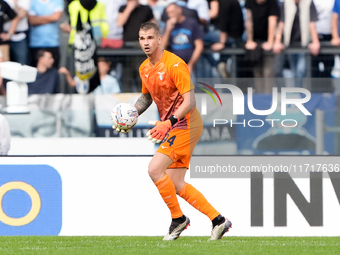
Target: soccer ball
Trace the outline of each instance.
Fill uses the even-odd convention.
[[[113,125],[122,130],[127,130],[133,128],[136,124],[138,120],[138,113],[137,109],[133,106],[129,104],[125,103],[121,103],[119,104],[118,104],[112,109],[111,114],[111,120],[113,124]]]

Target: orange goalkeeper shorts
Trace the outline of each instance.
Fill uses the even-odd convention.
[[[188,122],[188,128],[184,129],[177,128],[170,130],[158,148],[157,152],[164,154],[170,157],[174,163],[168,167],[171,168],[189,168],[191,156],[196,145],[203,131],[203,125],[201,117],[196,108],[191,113],[190,119]]]

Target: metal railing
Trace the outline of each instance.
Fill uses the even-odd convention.
[[[139,46],[137,41],[132,43],[128,43],[125,47],[118,49],[99,48],[97,51],[98,56],[103,56],[108,57],[114,60],[117,58],[135,56],[143,56],[145,55]],[[242,68],[237,65],[236,56],[240,56],[245,54],[244,44],[242,44],[237,46],[235,45],[225,48],[221,51],[218,52],[222,55],[227,55],[231,57],[232,61],[231,74],[231,78],[237,78],[237,68]],[[312,55],[307,47],[287,47],[283,52],[284,55],[302,53],[306,54],[307,60],[306,73],[306,77],[311,77],[311,59]],[[335,47],[330,44],[330,42],[321,42],[321,48],[319,54],[329,55],[333,55],[340,54],[340,47]],[[204,55],[215,53],[216,52],[209,48],[205,48],[203,52]],[[274,54],[271,52],[265,52],[265,54]]]

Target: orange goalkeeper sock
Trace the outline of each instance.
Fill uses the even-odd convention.
[[[209,217],[210,221],[217,217],[219,213],[206,199],[198,190],[191,185],[187,183],[186,183],[182,189],[179,194],[179,196],[186,200],[189,204],[193,206],[193,207]]]
[[[158,189],[161,196],[168,207],[171,213],[171,217],[174,219],[183,216],[180,206],[178,202],[175,187],[172,180],[171,179],[168,174],[165,174],[165,175],[162,179],[157,181],[155,184]]]

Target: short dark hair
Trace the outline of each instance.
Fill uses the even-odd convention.
[[[111,65],[111,60],[110,62],[107,58],[103,57],[98,57],[97,60],[97,62],[104,62],[110,65]]]
[[[38,53],[37,51],[35,58],[36,56],[36,61],[39,61],[40,58],[44,56],[45,52],[48,52],[52,54],[51,52],[45,49],[40,49],[39,51],[38,49]]]
[[[142,30],[146,31],[152,28],[154,28],[155,32],[158,34],[160,34],[160,29],[158,25],[156,23],[152,22],[144,22],[146,23],[142,23],[140,27],[140,30]]]

